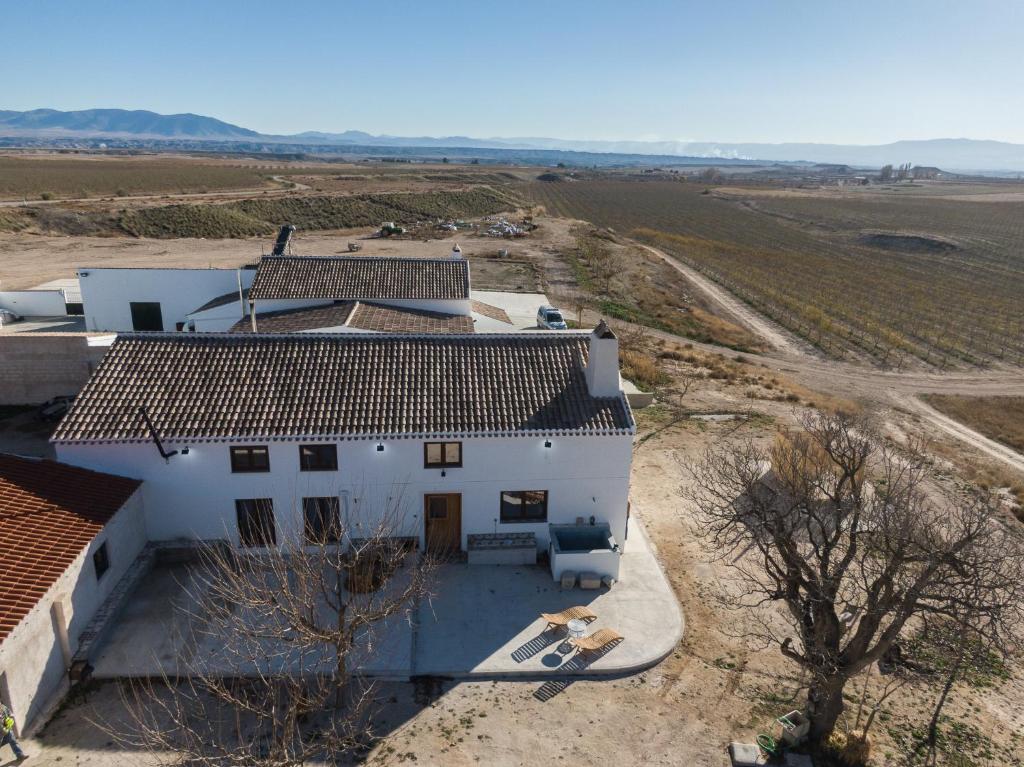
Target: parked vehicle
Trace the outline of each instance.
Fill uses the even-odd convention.
[[[0,309],[0,326],[7,325],[22,320],[22,317],[14,312],[7,309]]]
[[[567,329],[567,325],[559,309],[549,306],[541,306],[538,311],[537,316],[537,327],[542,329],[561,330]]]

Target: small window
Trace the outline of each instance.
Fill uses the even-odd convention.
[[[248,547],[257,547],[274,545],[276,541],[276,529],[273,511],[273,503],[271,498],[261,499],[240,499],[235,501],[240,545]]]
[[[500,518],[502,522],[545,522],[547,518],[547,505],[548,491],[507,491],[501,493],[501,501]]]
[[[332,444],[324,444],[322,445],[303,445],[299,447],[300,467],[301,471],[332,471],[337,470],[337,446]]]
[[[341,536],[340,509],[339,499],[335,497],[305,497],[303,501],[304,523],[305,537],[308,543],[313,544],[337,543]]]
[[[230,447],[231,469],[234,473],[270,472],[269,454],[267,446]]]
[[[425,442],[424,447],[424,462],[425,468],[441,468],[462,467],[461,442]]]
[[[161,306],[159,302],[130,302],[130,310],[132,318],[133,331],[163,331],[163,324]]]
[[[93,561],[97,580],[101,579],[109,568],[110,564],[107,542],[105,541],[93,552]]]
[[[80,302],[66,302],[66,314],[70,316],[79,316],[84,315],[84,304]]]

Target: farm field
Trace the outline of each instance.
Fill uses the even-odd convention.
[[[1024,397],[999,396],[991,397],[977,397],[946,395],[927,395],[923,398],[929,404],[946,415],[993,439],[1019,451],[1024,452]]]
[[[82,206],[47,205],[0,209],[0,231],[80,236],[125,236],[163,238],[233,238],[269,235],[283,222],[289,222],[306,231],[378,226],[382,221],[393,220],[406,224],[438,218],[479,216],[516,208],[518,201],[487,186],[463,189],[367,194],[256,196],[239,200],[140,205],[115,208],[99,203]]]
[[[552,213],[585,219],[652,244],[702,271],[760,311],[834,358],[866,359],[897,368],[916,361],[943,368],[966,365],[1024,364],[1024,252],[1024,202],[967,200],[962,187],[954,187],[959,199],[943,199],[928,187],[927,194],[894,193],[858,194],[765,194],[763,190],[732,186],[720,193],[691,182],[595,180],[530,184],[524,192]]]
[[[267,173],[253,166],[178,156],[112,157],[51,155],[0,155],[0,200],[79,198],[169,193],[201,193],[224,190],[269,188],[274,186]]]

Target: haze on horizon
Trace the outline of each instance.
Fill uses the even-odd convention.
[[[487,6],[452,1],[342,4],[302,0],[284,6],[263,0],[159,1],[130,6],[103,0],[78,4],[42,0],[5,7],[6,28],[19,30],[0,49],[4,109],[110,107],[204,114],[268,134],[355,130],[402,136],[543,137],[595,140],[663,140],[880,144],[905,139],[963,137],[1024,143],[1024,72],[1018,50],[1024,7],[1013,0],[868,2],[853,5],[800,1],[772,3],[744,0],[724,5],[660,1],[629,5],[605,0],[576,5],[535,2]]]

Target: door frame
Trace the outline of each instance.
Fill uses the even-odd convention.
[[[424,551],[430,548],[430,535],[429,530],[430,524],[429,507],[431,498],[445,498],[447,502],[447,510],[450,517],[454,511],[457,530],[454,551],[462,551],[462,493],[424,493]]]

